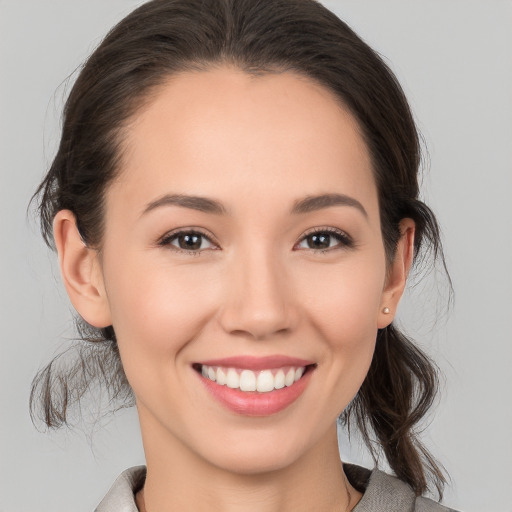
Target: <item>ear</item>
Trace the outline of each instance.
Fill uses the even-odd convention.
[[[395,316],[399,302],[405,288],[407,277],[413,261],[414,251],[415,224],[413,220],[409,218],[404,218],[400,223],[400,228],[401,236],[397,246],[395,256],[389,267],[385,284],[382,295],[377,325],[379,329],[386,327],[391,323]]]
[[[66,290],[75,309],[86,322],[95,327],[99,328],[111,325],[111,317],[99,259],[98,251],[87,247],[82,239],[77,227],[74,214],[69,210],[61,210],[56,214],[53,224],[53,231],[59,259],[60,268]]]

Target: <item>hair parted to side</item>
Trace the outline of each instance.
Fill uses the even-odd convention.
[[[207,70],[219,65],[233,65],[249,73],[271,73],[291,71],[310,78],[333,92],[357,120],[371,156],[378,191],[382,233],[388,261],[392,261],[400,235],[399,221],[407,216],[416,222],[415,262],[422,261],[426,253],[444,264],[437,221],[429,208],[419,200],[418,174],[420,163],[419,137],[407,101],[397,80],[379,56],[342,21],[315,0],[153,0],[142,5],[113,28],[83,66],[65,105],[60,146],[51,167],[36,192],[43,236],[49,246],[53,247],[52,222],[58,210],[69,209],[74,213],[81,236],[88,247],[101,248],[103,229],[103,207],[105,192],[123,165],[123,134],[131,118],[174,73],[190,70]],[[346,423],[356,421],[372,454],[376,457],[374,438],[378,441],[392,469],[420,495],[433,482],[441,497],[445,480],[441,469],[416,437],[415,429],[433,402],[438,388],[438,370],[427,356],[391,324],[378,332],[375,354],[368,375],[356,397],[340,417]],[[48,427],[55,428],[67,423],[69,407],[78,402],[93,380],[102,383],[121,406],[134,400],[120,361],[113,327],[95,329],[82,323],[82,344],[74,364],[60,369],[57,357],[37,374],[32,385],[31,410],[33,418],[40,416]]]

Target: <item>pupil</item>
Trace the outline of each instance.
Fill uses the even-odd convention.
[[[330,235],[326,234],[316,234],[310,236],[310,242],[309,247],[315,249],[324,249],[329,247],[330,243]]]
[[[183,248],[187,250],[196,250],[200,249],[201,243],[200,239],[200,235],[183,235],[181,236],[180,237],[180,244],[181,248]]]

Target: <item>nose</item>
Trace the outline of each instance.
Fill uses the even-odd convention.
[[[285,271],[284,266],[275,255],[263,251],[252,252],[238,258],[236,262],[231,262],[229,269],[229,276],[224,303],[219,313],[220,323],[225,331],[235,335],[248,337],[252,339],[262,340],[278,334],[282,335],[291,332],[295,327],[298,321],[298,316],[292,284]]]

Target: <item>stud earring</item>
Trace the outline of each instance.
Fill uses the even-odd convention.
[[[388,307],[384,307],[382,310],[383,315],[384,314],[388,314],[390,313],[390,309]]]

